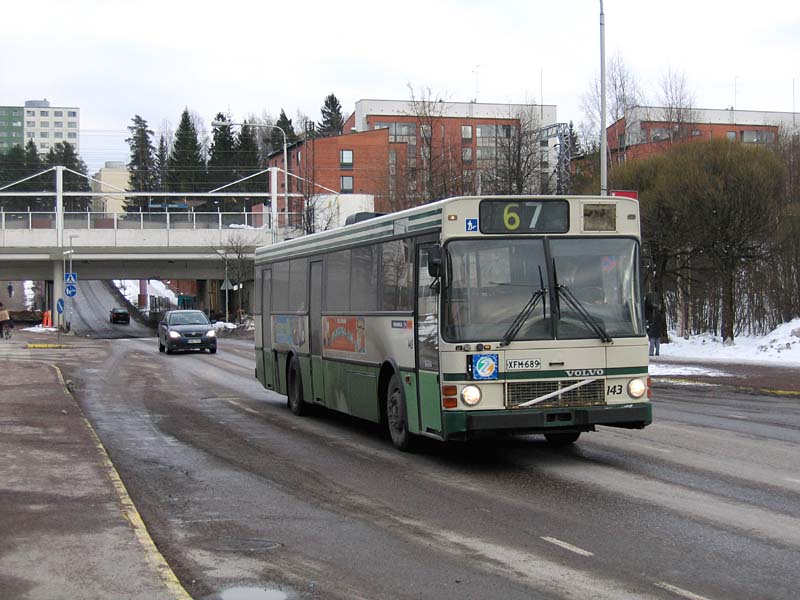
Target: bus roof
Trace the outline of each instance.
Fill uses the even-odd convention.
[[[316,253],[321,250],[329,251],[366,242],[375,242],[385,238],[439,231],[442,226],[441,216],[446,206],[454,202],[468,200],[502,199],[519,201],[532,200],[596,200],[608,203],[637,205],[637,202],[626,197],[606,196],[573,196],[534,195],[528,196],[497,195],[493,196],[463,196],[449,198],[362,221],[358,223],[316,233],[256,248],[255,261],[257,265],[282,259]]]

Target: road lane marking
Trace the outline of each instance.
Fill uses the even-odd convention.
[[[731,414],[728,415],[728,417],[736,419],[745,420],[749,420],[750,418],[746,416]]]
[[[689,600],[710,600],[705,597],[683,589],[665,582],[656,582],[654,585],[657,587],[664,589]]]
[[[800,479],[792,478],[784,478],[785,480],[793,483],[800,483]]]
[[[595,555],[590,552],[553,537],[541,536],[541,539],[548,542],[563,548],[580,555],[590,557]]]
[[[241,404],[240,403],[233,400],[227,399],[227,402],[231,404],[236,406],[241,409],[252,414],[258,415],[261,414],[257,411],[251,408]]]

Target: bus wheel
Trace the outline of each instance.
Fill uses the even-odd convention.
[[[387,424],[393,445],[401,451],[410,451],[412,448],[413,436],[408,430],[408,420],[406,407],[399,378],[393,374],[388,384],[386,395],[386,410]]]
[[[580,436],[580,432],[572,432],[568,433],[549,433],[544,435],[549,446],[556,448],[565,447],[572,444],[577,441]]]
[[[303,401],[303,392],[299,361],[297,357],[293,356],[290,362],[288,376],[288,398],[287,402],[288,406],[293,413],[298,416],[302,416],[305,412],[305,405]]]

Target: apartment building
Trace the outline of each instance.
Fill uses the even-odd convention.
[[[130,175],[125,163],[121,161],[106,161],[104,167],[92,176],[91,188],[93,192],[108,192],[125,190],[129,189]],[[120,213],[124,211],[125,198],[121,196],[109,195],[94,198],[92,202],[93,211],[108,213]]]
[[[23,107],[15,106],[0,106],[0,153],[6,152],[15,145],[24,145]]]
[[[27,140],[33,140],[42,155],[46,154],[53,145],[60,142],[69,142],[80,153],[80,109],[76,107],[62,107],[52,106],[46,98],[42,100],[27,100],[23,109],[23,144],[27,144]]]
[[[435,162],[440,175],[451,183],[452,195],[480,192],[483,176],[497,160],[498,150],[524,122],[528,127],[545,128],[556,123],[556,107],[551,105],[458,103],[454,102],[421,102],[386,100],[360,100],[345,123],[342,135],[317,139],[310,135],[290,146],[287,153],[288,170],[297,177],[289,177],[289,193],[302,193],[306,198],[319,194],[354,194],[374,196],[375,210],[389,212],[425,201],[432,175],[430,165]],[[541,170],[548,171],[554,163],[556,140],[543,137],[538,150]],[[267,159],[268,166],[283,167],[283,150],[272,153]],[[279,181],[279,194],[283,193],[282,177]]]
[[[744,143],[770,146],[774,145],[781,129],[796,131],[800,123],[800,114],[789,112],[749,111],[730,109],[714,109],[654,107],[635,107],[626,111],[624,117],[607,127],[607,138],[610,160],[614,164],[663,152],[673,143],[721,138]]]

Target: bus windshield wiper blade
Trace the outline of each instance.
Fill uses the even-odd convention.
[[[576,312],[585,325],[595,332],[596,335],[605,343],[612,343],[612,339],[605,330],[601,323],[584,308],[567,286],[563,284],[557,285],[557,297],[563,295],[566,304]]]
[[[500,347],[508,346],[518,333],[524,323],[532,313],[541,300],[543,303],[543,311],[546,312],[546,301],[545,299],[547,290],[544,286],[541,268],[539,268],[540,280],[540,289],[532,293],[531,297],[526,304],[517,315],[504,335],[500,343]]]

